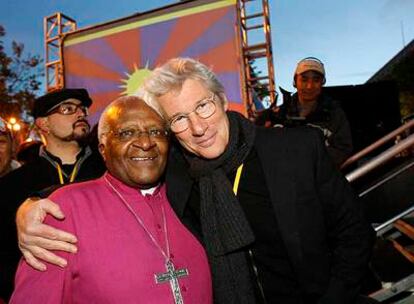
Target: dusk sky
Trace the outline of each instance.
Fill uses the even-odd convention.
[[[318,57],[324,62],[327,73],[327,85],[350,85],[363,83],[367,80],[407,44],[414,39],[414,0],[354,0],[340,1],[318,0],[311,1],[287,0],[270,0],[271,25],[276,84],[292,91],[292,77],[297,61],[308,56]],[[0,16],[0,22],[5,28],[7,32],[6,47],[10,47],[11,39],[24,43],[26,52],[43,55],[43,18],[56,12],[61,12],[76,20],[79,28],[113,20],[176,2],[165,0],[144,1],[134,0],[120,0],[116,1],[102,0],[81,1],[77,0],[38,0],[34,1],[12,0],[3,0]]]

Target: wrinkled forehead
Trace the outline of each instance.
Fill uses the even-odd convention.
[[[158,97],[158,102],[165,113],[171,116],[171,112],[180,112],[185,109],[189,111],[188,107],[192,107],[196,105],[201,101],[210,97],[214,95],[220,103],[224,103],[225,99],[224,93],[220,92],[216,92],[214,89],[207,86],[205,80],[204,82],[198,79],[187,78],[184,82],[180,88],[175,88],[168,91]]]
[[[118,105],[116,105],[113,111],[114,115],[109,112],[110,119],[112,122],[110,125],[111,128],[116,128],[122,125],[158,125],[161,127],[165,126],[166,122],[156,111],[141,101],[131,101],[133,102],[128,102]]]

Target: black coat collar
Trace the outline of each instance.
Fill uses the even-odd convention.
[[[184,213],[184,210],[188,201],[194,181],[191,177],[188,172],[188,165],[177,142],[173,141],[170,147],[169,157],[168,160],[165,177],[167,186],[167,196],[172,207],[179,217],[182,217]]]

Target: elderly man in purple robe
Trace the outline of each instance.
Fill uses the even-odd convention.
[[[104,159],[108,171],[101,178],[86,182],[69,185],[59,189],[49,197],[57,203],[66,216],[63,221],[47,215],[45,223],[74,234],[78,237],[78,253],[74,255],[61,251],[56,253],[68,261],[68,266],[63,268],[50,264],[45,272],[36,271],[22,259],[16,275],[16,284],[11,303],[54,303],[192,303],[207,304],[212,303],[212,291],[210,271],[206,254],[201,244],[181,223],[172,209],[166,196],[166,186],[163,182],[163,174],[166,166],[169,143],[169,136],[165,121],[152,109],[137,97],[121,97],[111,103],[102,114],[98,127],[99,149]]]

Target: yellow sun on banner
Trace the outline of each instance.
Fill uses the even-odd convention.
[[[134,70],[132,74],[126,73],[128,79],[124,79],[121,81],[125,84],[119,86],[125,90],[120,94],[129,96],[134,94],[143,82],[146,77],[148,77],[151,72],[152,71],[148,69],[148,64],[144,67],[146,68],[138,69],[136,65],[134,65]]]

